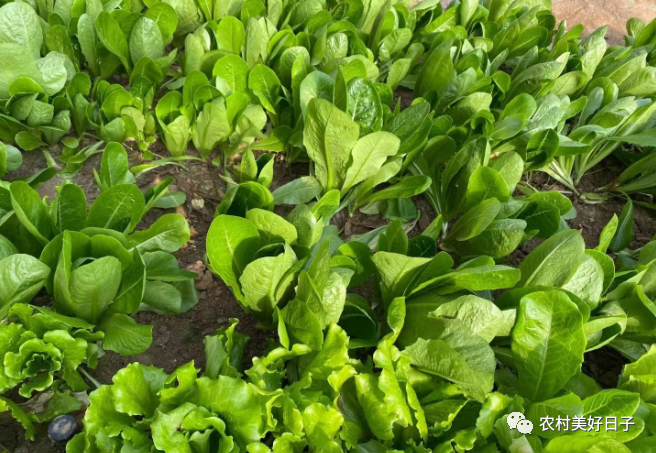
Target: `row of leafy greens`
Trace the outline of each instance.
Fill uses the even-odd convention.
[[[144,151],[160,136],[173,157],[183,156],[191,142],[203,158],[219,149],[225,163],[245,146],[286,154],[289,161],[308,160],[325,190],[339,188],[350,210],[385,200],[371,195],[371,184],[397,176],[400,194],[422,192],[428,185],[425,175],[434,180],[429,199],[439,212],[451,216],[443,192],[449,181],[437,182],[438,168],[417,168],[422,157],[441,166],[482,136],[488,141],[493,156],[516,152],[524,162],[524,172],[545,171],[575,192],[582,176],[619,148],[622,142],[644,146],[648,151],[622,155],[629,167],[618,184],[603,188],[607,191],[629,193],[652,191],[650,150],[656,142],[654,110],[654,26],[633,18],[627,25],[626,45],[606,47],[604,27],[582,39],[583,26],[568,29],[564,21],[558,27],[549,1],[465,1],[443,10],[439,1],[424,1],[414,5],[353,2],[291,1],[209,2],[151,2],[134,6],[90,0],[76,6],[62,0],[49,7],[13,1],[0,7],[0,43],[6,50],[6,62],[28,53],[34,60],[7,64],[1,89],[0,138],[27,150],[62,141],[71,153],[82,154],[79,138],[92,131],[105,142],[135,140]],[[325,99],[346,114],[334,126],[345,127],[345,143],[319,147],[312,131],[326,125],[316,116],[331,110],[310,105],[314,98]],[[415,100],[410,112],[391,110],[394,88],[412,88]],[[106,81],[116,72],[127,78],[129,89]],[[362,161],[362,154],[375,144],[384,150]],[[390,136],[379,132],[389,132],[401,140],[398,150]],[[14,17],[21,17],[21,26],[10,25]],[[78,138],[63,137],[74,129]],[[344,180],[349,164],[353,166],[348,180]],[[363,174],[379,179],[364,181]],[[354,124],[346,127],[346,115]]]
[[[633,200],[605,228],[594,250],[565,222],[576,214],[571,201],[558,191],[539,192],[529,184],[533,172],[544,171],[575,193],[582,177],[613,153],[626,168],[604,193],[653,193],[654,148],[656,144],[656,22],[628,21],[625,46],[606,47],[604,27],[582,39],[583,27],[557,26],[549,0],[464,0],[444,10],[438,0],[410,4],[353,0],[102,2],[8,2],[0,11],[0,107],[0,178],[18,168],[25,152],[61,142],[64,172],[76,172],[87,157],[103,151],[102,166],[95,174],[100,195],[88,209],[85,191],[71,182],[60,186],[54,199],[42,199],[35,187],[56,172],[56,164],[32,178],[0,183],[0,282],[0,312],[1,394],[16,387],[22,397],[46,391],[50,402],[44,414],[34,414],[3,397],[0,403],[33,434],[32,424],[81,408],[75,393],[88,390],[83,376],[106,350],[133,356],[149,348],[152,327],[137,324],[130,316],[142,310],[179,315],[196,305],[195,274],[179,268],[174,255],[190,238],[189,225],[179,214],[165,214],[145,231],[137,228],[150,209],[178,205],[167,178],[144,194],[137,186],[122,142],[135,141],[147,158],[158,136],[172,156],[158,164],[184,161],[190,142],[204,161],[218,151],[227,188],[207,237],[208,263],[246,311],[278,336],[246,372],[241,369],[246,338],[235,331],[235,322],[206,339],[207,361],[203,376],[191,362],[170,373],[133,363],[90,395],[83,432],[68,444],[68,452],[126,452],[307,451],[650,452],[656,439],[654,261],[654,242],[632,251]],[[612,347],[627,360],[616,388],[603,390],[586,374],[585,353]],[[389,224],[345,242],[331,220],[342,210],[381,215]],[[275,157],[277,152],[288,162],[307,162],[310,174],[273,189]],[[408,236],[420,216],[412,198],[423,193],[437,216],[420,235]],[[584,428],[562,435],[540,425],[543,417],[584,419]],[[506,427],[505,415],[520,411],[535,425],[528,436]],[[626,431],[592,430],[597,417],[633,418]],[[515,268],[507,265],[514,251],[534,238],[546,239]],[[28,305],[43,287],[54,298],[53,310]],[[399,87],[412,90],[413,100],[405,109],[393,93]],[[82,147],[89,135],[108,144]],[[641,146],[641,150],[622,150],[621,143]],[[372,282],[373,293],[358,290]]]
[[[18,385],[20,395],[28,399],[36,392],[54,404],[45,417],[29,413],[39,421],[47,421],[60,413],[80,409],[81,403],[70,394],[86,391],[89,386],[78,370],[82,366],[92,370],[107,350],[124,355],[135,355],[146,351],[152,342],[152,326],[138,324],[131,316],[140,311],[152,311],[162,314],[182,314],[198,303],[198,293],[194,285],[195,273],[180,268],[174,253],[186,245],[190,238],[190,228],[186,219],[179,214],[163,214],[146,229],[138,229],[141,220],[153,208],[170,206],[172,178],[164,180],[144,194],[135,183],[135,178],[129,170],[128,156],[122,145],[111,142],[104,150],[100,171],[95,173],[100,195],[88,206],[86,193],[79,185],[68,182],[56,188],[56,198],[43,198],[27,181],[0,182],[0,317],[5,321],[0,327],[2,366],[0,393],[4,394]],[[30,305],[44,288],[54,302],[50,309]]]
[[[479,257],[456,266],[445,251],[428,258],[408,255],[408,241],[390,225],[378,241],[378,251],[369,257],[381,304],[373,308],[365,298],[337,289],[357,281],[358,270],[337,251],[331,256],[331,236],[326,236],[311,253],[285,306],[274,306],[277,340],[243,372],[241,368],[246,338],[235,331],[236,321],[206,339],[206,366],[201,378],[192,361],[169,375],[158,369],[134,363],[115,375],[113,384],[92,392],[83,433],[68,444],[68,452],[119,451],[123,448],[162,452],[243,450],[254,451],[432,451],[649,452],[656,436],[653,388],[654,337],[650,273],[655,269],[651,243],[643,248],[632,268],[617,272],[605,250],[617,239],[617,224],[611,221],[595,249],[587,249],[579,232],[566,229],[543,242],[515,268],[497,264],[489,257]],[[628,358],[616,388],[603,389],[582,371],[587,353],[609,344]],[[505,417],[513,412],[523,412],[535,427],[529,435],[510,429]],[[576,431],[559,432],[540,421],[547,418],[580,420]],[[606,428],[606,417],[632,421],[625,429]],[[288,275],[280,263],[272,269]],[[246,220],[227,216],[221,222]],[[234,247],[245,250],[244,241]]]

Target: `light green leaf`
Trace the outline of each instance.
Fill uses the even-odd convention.
[[[522,298],[518,308],[517,319],[512,336],[512,346],[513,356],[519,375],[519,390],[522,395],[533,401],[542,401],[555,395],[580,368],[586,343],[582,317],[576,305],[562,292],[556,290],[535,292]]]
[[[105,334],[103,342],[103,348],[126,356],[136,355],[145,352],[150,346],[152,342],[152,330],[153,326],[137,324],[133,319],[124,314],[114,314],[102,322],[100,328]]]
[[[128,237],[128,245],[135,248],[141,253],[157,251],[162,251],[172,253],[177,251],[186,245],[190,238],[190,228],[186,219],[179,214],[165,214],[159,218],[147,230],[141,231],[137,231]]]
[[[359,127],[343,112],[327,101],[317,98],[309,102],[303,138],[303,142],[307,150],[308,155],[315,165],[315,173],[325,190],[338,189],[342,186],[345,178],[351,150],[355,145],[359,135]]]

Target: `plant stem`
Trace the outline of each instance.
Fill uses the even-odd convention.
[[[101,387],[103,385],[100,383],[91,376],[83,367],[79,367],[78,369],[97,389]]]

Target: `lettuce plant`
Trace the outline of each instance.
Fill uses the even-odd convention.
[[[28,398],[35,392],[42,392],[54,386],[69,389],[75,392],[86,390],[87,386],[77,369],[83,362],[93,368],[97,360],[98,349],[94,343],[103,339],[103,333],[94,331],[96,327],[78,318],[66,317],[45,308],[37,308],[24,304],[16,304],[10,310],[7,317],[8,323],[0,326],[3,347],[0,353],[3,358],[0,392],[4,393],[13,388],[19,386],[19,395]]]
[[[202,378],[192,362],[183,365],[168,375],[161,369],[134,363],[119,371],[113,378],[113,384],[102,386],[89,395],[90,404],[85,414],[85,430],[67,444],[67,453],[84,452],[111,451],[129,448],[145,451],[199,451],[208,453],[217,449],[231,451],[267,447],[259,441],[274,427],[273,411],[282,390],[264,391],[241,378],[241,347],[247,338],[234,331],[234,326],[219,330],[215,336],[206,337],[207,364]]]
[[[303,139],[306,150],[313,163],[313,174],[322,186],[324,193],[333,190],[339,190],[344,206],[348,206],[351,212],[364,205],[391,199],[408,198],[422,193],[430,185],[430,178],[422,175],[403,177],[389,187],[375,191],[377,186],[392,179],[401,169],[403,154],[400,150],[400,139],[391,132],[376,132],[360,137],[360,127],[349,116],[327,101],[320,99],[314,99],[309,102]]]
[[[170,91],[164,95],[157,104],[155,111],[161,133],[161,137],[167,149],[172,156],[180,156],[185,154],[188,144],[191,139],[191,124],[194,118],[183,113],[183,95],[178,91]],[[191,113],[191,109],[186,111]]]
[[[157,117],[168,149],[174,155],[181,155],[190,139],[202,157],[206,158],[219,147],[226,167],[228,159],[238,153],[240,148],[251,143],[255,138],[260,136],[267,120],[264,110],[259,105],[250,103],[249,93],[238,90],[238,86],[233,83],[215,86],[205,74],[199,71],[193,71],[185,77],[182,95],[174,90],[166,94],[156,108]],[[232,74],[237,78],[231,80],[240,80],[243,75]]]
[[[29,4],[20,2],[10,2],[0,7],[0,27],[4,30],[0,35],[0,46],[4,61],[0,87],[0,138],[11,143],[16,143],[23,149],[32,150],[42,145],[44,140],[51,145],[57,142],[71,129],[70,111],[52,103],[51,97],[59,93],[75,74],[75,68],[70,56],[58,49],[48,49],[47,34],[45,40],[39,17]],[[43,48],[48,50],[42,55]],[[15,26],[18,20],[21,25]]]
[[[584,452],[596,447],[625,452],[648,445],[655,433],[651,425],[653,404],[649,385],[652,350],[644,350],[624,369],[617,389],[602,389],[581,371],[585,352],[619,341],[627,323],[622,306],[613,312],[611,293],[641,292],[651,265],[640,265],[616,283],[612,259],[604,253],[615,235],[612,222],[595,250],[586,250],[581,234],[571,229],[559,232],[542,243],[515,268],[496,264],[493,259],[482,256],[457,265],[445,251],[431,257],[408,255],[439,235],[439,221],[421,236],[408,240],[397,221],[378,237],[378,252],[371,257],[387,322],[380,334],[352,345],[343,325],[354,331],[365,328],[366,311],[375,325],[376,312],[364,310],[346,296],[344,287],[327,290],[333,283],[356,277],[358,266],[339,257],[349,255],[343,243],[331,257],[332,239],[329,235],[313,251],[299,275],[293,298],[282,307],[273,305],[279,340],[243,374],[239,370],[245,338],[235,334],[234,323],[206,340],[207,364],[204,377],[189,363],[168,376],[156,369],[135,363],[116,374],[113,385],[94,392],[85,419],[85,431],[68,445],[69,451],[102,451],[102,437],[114,448],[140,448],[173,451],[181,445],[204,447],[207,437],[222,446],[249,445],[249,449],[345,451],[363,448],[400,449],[411,445],[448,452],[479,447],[508,451],[524,446],[554,453],[570,445]],[[257,249],[264,238],[282,240],[290,230],[278,219],[268,230],[260,227],[242,237],[259,215],[274,219],[270,212],[253,210],[249,219],[219,215],[212,228],[211,241],[226,241],[236,253],[212,251],[212,242],[207,246],[214,269],[233,289],[248,292],[255,284],[237,286],[238,268],[251,266],[245,254]],[[559,435],[540,422],[544,417],[584,417],[630,417],[634,423],[621,432],[604,428]],[[520,410],[535,425],[532,435],[509,429],[505,417]],[[361,362],[349,349],[375,346]],[[132,388],[142,388],[147,398],[128,398]],[[108,431],[106,417],[120,424],[121,430]],[[231,404],[235,395],[240,395],[242,415]],[[645,263],[650,263],[651,245],[642,252]],[[343,316],[360,316],[355,324],[344,321]],[[258,272],[258,286],[267,272]]]
[[[145,196],[134,183],[134,178],[128,170],[127,154],[121,145],[113,143],[106,148],[98,180],[102,193],[88,208],[84,191],[78,186],[70,183],[59,186],[57,197],[50,203],[44,202],[36,191],[23,181],[3,185],[1,189],[9,202],[1,229],[7,240],[8,257],[2,261],[5,272],[10,272],[18,266],[24,266],[26,270],[20,279],[10,278],[13,287],[25,289],[16,296],[9,294],[2,302],[3,311],[15,302],[29,302],[43,284],[54,297],[54,307],[59,313],[80,318],[106,332],[103,348],[126,354],[137,354],[147,349],[151,341],[151,326],[140,326],[128,316],[142,309],[173,314],[185,312],[198,302],[198,294],[193,285],[195,274],[178,268],[177,260],[171,255],[186,244],[190,236],[188,222],[178,214],[163,215],[146,230],[134,231],[144,215],[166,194],[171,181],[165,181]],[[30,256],[15,255],[16,251],[39,258],[34,265]],[[44,272],[42,264],[50,270]]]
[[[42,50],[44,42],[44,35],[38,14],[28,3],[18,2],[10,2],[3,5],[0,9],[0,22],[3,31],[0,35],[0,44],[4,60],[2,81],[0,85],[0,98],[5,100],[17,93],[22,93],[24,88],[29,87],[28,92],[44,94],[49,97],[57,94],[75,72],[73,63],[67,55],[58,51],[46,52],[42,59]]]
[[[654,387],[654,242],[631,251],[634,202],[628,199],[621,216],[610,221],[593,250],[564,222],[574,214],[572,201],[557,191],[538,192],[530,184],[533,172],[544,171],[574,192],[583,176],[614,152],[628,166],[604,191],[623,194],[653,192],[654,96],[656,22],[629,21],[625,45],[607,48],[604,27],[584,37],[582,26],[557,25],[549,0],[462,0],[443,10],[440,1],[396,2],[297,0],[99,2],[35,2],[11,2],[0,7],[0,53],[10,65],[0,68],[0,137],[26,150],[64,141],[63,161],[71,173],[101,146],[78,147],[90,126],[106,144],[100,169],[94,173],[100,195],[88,206],[84,190],[69,182],[58,187],[55,198],[43,199],[34,188],[45,176],[0,183],[0,317],[10,316],[0,327],[0,391],[43,392],[62,399],[86,386],[78,372],[94,365],[104,350],[137,355],[151,343],[151,326],[138,325],[130,316],[143,309],[171,315],[186,312],[198,301],[192,273],[180,268],[173,254],[190,240],[189,224],[178,214],[161,215],[148,229],[138,229],[144,215],[155,207],[172,206],[168,178],[144,193],[135,184],[135,175],[159,162],[131,169],[122,141],[133,140],[145,151],[159,133],[173,161],[183,160],[190,141],[204,160],[219,150],[227,189],[206,238],[209,267],[231,290],[240,306],[278,336],[245,372],[242,367],[247,338],[236,331],[236,320],[206,339],[206,366],[202,376],[191,361],[171,373],[134,362],[90,395],[82,433],[69,442],[67,452],[364,452],[649,452],[656,437]],[[613,347],[627,360],[616,388],[602,388],[586,375],[590,353]],[[389,224],[344,243],[332,219],[342,208],[391,220]],[[309,174],[274,189],[274,157],[254,151],[284,153],[281,160],[309,162]],[[411,198],[424,193],[437,216],[422,233],[411,233],[419,215]],[[10,411],[32,433],[31,421],[46,421],[56,410],[36,415],[2,397],[0,411]],[[0,176],[16,168],[21,156],[13,147],[0,147]],[[635,421],[624,430],[589,429],[587,424],[610,417]],[[563,435],[538,422],[547,418],[576,420],[579,428]],[[519,411],[535,425],[532,434],[510,429],[506,416]],[[507,265],[513,252],[532,238],[544,240],[515,267]],[[53,297],[55,311],[27,306],[43,287]],[[392,91],[401,86],[413,91],[412,104],[402,110]],[[641,146],[643,152],[619,152],[622,142]],[[64,137],[74,126],[76,137]]]
[[[87,116],[86,120],[99,134],[101,139],[106,143],[115,142],[121,143],[129,139],[136,140],[142,150],[146,150],[149,144],[155,140],[155,117],[151,109],[154,98],[163,79],[162,72],[151,58],[144,57],[137,64],[130,80],[131,86],[129,92],[119,84],[110,84],[104,80],[97,81],[93,89],[92,101],[86,108]],[[78,103],[85,104],[80,99]]]
[[[447,136],[437,136],[429,140],[423,152],[414,159],[409,168],[410,172],[430,176],[432,183],[426,192],[426,196],[435,210],[445,220],[445,237],[440,247],[464,257],[483,255],[501,258],[510,254],[522,243],[533,237],[548,237],[559,231],[564,225],[563,217],[572,214],[572,202],[557,191],[539,192],[520,181],[526,164],[518,152],[510,151],[494,156],[491,152],[490,141],[482,137],[466,142],[458,151],[454,142]],[[519,191],[524,192],[524,196],[512,196]],[[448,223],[454,219],[458,219],[452,224]]]
[[[35,393],[34,399],[20,406],[6,398],[0,397],[3,407],[2,412],[9,410],[14,418],[26,428],[26,438],[34,441],[34,429],[33,422],[47,422],[62,414],[78,410],[84,405],[72,393],[86,391],[88,387],[79,370],[82,365],[95,369],[100,351],[97,343],[103,339],[103,333],[95,330],[95,326],[87,323],[81,319],[64,316],[46,308],[17,303],[10,309],[4,324],[0,326],[0,355],[3,359],[0,368],[0,393],[4,394],[17,387],[19,396],[29,398]],[[38,399],[39,404],[32,404]]]
[[[274,197],[270,190],[273,180],[274,158],[268,154],[263,154],[256,160],[252,151],[248,149],[243,152],[237,175],[238,182],[228,175],[222,177],[227,182],[227,192],[216,209],[216,215],[225,214],[239,216],[246,216],[247,211],[251,209],[257,209],[272,210],[275,202]]]
[[[285,219],[272,212],[257,208],[248,210],[244,218],[222,214],[215,218],[208,233],[208,256],[212,270],[228,285],[239,302],[263,324],[271,326],[276,307],[283,306],[293,298],[293,288],[300,277],[307,297],[313,296],[319,302],[324,296],[339,299],[344,297],[348,279],[341,280],[337,274],[328,280],[329,275],[322,275],[315,284],[310,283],[310,269],[320,266],[324,269],[331,266],[330,238],[338,239],[332,228],[327,225],[340,200],[328,194],[311,207],[301,204]]]
[[[162,1],[154,4],[143,13],[135,12],[135,16],[131,16],[130,25],[126,27],[124,22],[131,13],[125,9],[115,9],[104,12],[100,2],[90,1],[86,6],[86,12],[79,17],[78,24],[77,37],[88,68],[94,75],[108,78],[120,69],[129,75],[136,70],[140,60],[146,58],[153,60],[160,69],[164,71],[170,67],[177,54],[176,49],[165,56],[165,46],[172,40],[172,36],[177,26],[178,18],[174,8]]]

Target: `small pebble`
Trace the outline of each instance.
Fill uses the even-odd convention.
[[[53,420],[49,425],[48,430],[48,437],[55,442],[63,442],[68,440],[73,437],[73,436],[77,430],[77,423],[75,418],[69,415],[61,415]]]

